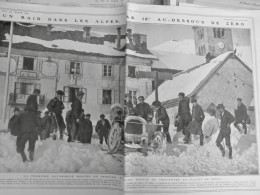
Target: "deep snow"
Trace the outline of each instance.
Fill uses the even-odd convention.
[[[50,139],[43,141],[36,141],[35,157],[35,161],[28,163],[23,163],[20,154],[16,154],[15,141],[16,137],[9,134],[0,134],[0,172],[33,172],[44,173],[48,172],[57,173],[76,173],[74,172],[83,173],[118,174],[122,175],[124,170],[123,165],[123,155],[117,154],[113,156],[109,154],[108,155],[106,151],[102,151],[97,140],[96,139],[92,139],[93,144],[70,143],[65,142],[67,141],[55,141]],[[27,145],[25,150],[28,156],[27,150]]]
[[[218,131],[212,135],[212,139],[208,142],[204,142],[204,146],[199,146],[199,139],[194,137],[193,138],[192,144],[183,144],[183,137],[182,133],[176,134],[175,128],[171,125],[170,129],[171,139],[179,140],[167,145],[166,153],[161,155],[150,153],[146,156],[141,153],[130,153],[125,156],[125,174],[129,176],[157,176],[161,175],[168,176],[201,176],[205,175],[209,176],[218,175],[224,176],[225,175],[239,175],[258,174],[258,150],[256,142],[256,135],[254,131],[246,135],[239,133],[232,124],[231,142],[233,149],[233,158],[231,161],[228,157],[228,150],[226,147],[226,156],[223,158],[220,151],[216,146],[215,141],[218,135]],[[206,116],[204,123],[210,120],[210,117]]]

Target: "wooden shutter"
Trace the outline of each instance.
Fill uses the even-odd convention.
[[[103,90],[102,89],[98,89],[97,92],[97,102],[98,104],[102,104],[103,96]]]
[[[19,56],[18,59],[18,69],[22,70],[23,68],[23,56]]]
[[[119,103],[119,91],[118,90],[114,90],[114,103]]]
[[[19,94],[21,92],[20,88],[21,90],[21,83],[19,82],[15,82],[15,89],[14,93],[15,93]]]
[[[32,58],[34,59],[33,70],[36,71],[38,70],[38,62],[37,58]]]
[[[65,64],[65,74],[70,74],[70,61],[66,61]]]
[[[87,101],[87,89],[85,88],[81,88],[80,91],[84,92],[84,97],[83,95],[82,103],[86,103]]]
[[[69,102],[69,95],[70,97],[69,91],[69,87],[65,86],[64,87],[64,95],[65,93],[64,98],[64,102]]]

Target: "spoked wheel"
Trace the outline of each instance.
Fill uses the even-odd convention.
[[[118,123],[114,123],[112,126],[111,130],[109,131],[108,140],[108,151],[109,153],[113,153],[117,152],[118,148],[119,147],[121,142],[122,130],[119,124]]]
[[[160,131],[156,131],[153,136],[153,139],[151,143],[151,146],[153,150],[153,152],[162,154],[166,152],[166,143],[167,143],[165,134]]]

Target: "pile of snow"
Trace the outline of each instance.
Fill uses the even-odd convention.
[[[156,176],[160,175],[179,176],[227,175],[252,174],[258,174],[258,154],[256,140],[256,134],[249,134],[245,135],[241,133],[232,125],[231,128],[231,142],[233,149],[233,160],[228,159],[228,150],[225,146],[226,156],[223,158],[220,151],[215,142],[218,136],[219,131],[213,134],[211,140],[208,142],[204,141],[204,146],[199,146],[199,137],[192,137],[192,144],[187,145],[183,143],[183,137],[182,133],[176,133],[176,128],[170,127],[170,132],[171,138],[175,141],[171,144],[168,143],[166,153],[162,155],[150,153],[146,156],[144,156],[140,153],[129,153],[125,158],[125,174],[129,176]],[[210,116],[206,114],[204,124],[211,120]],[[224,144],[223,140],[222,144]]]
[[[116,50],[112,47],[107,45],[100,45],[87,43],[65,39],[63,39],[48,41],[30,37],[28,36],[13,35],[13,44],[24,43],[32,43],[41,45],[47,48],[55,49],[59,50],[59,49],[71,51],[72,50],[79,52],[92,53],[96,53],[111,56],[125,56],[125,52],[123,52]],[[3,41],[7,43],[10,39],[10,35],[9,34],[5,34],[6,40]]]
[[[23,163],[20,155],[16,151],[15,141],[16,137],[12,136],[9,134],[0,134],[0,172],[36,172],[40,173],[49,172],[68,173],[72,172],[87,173],[118,174],[123,174],[124,169],[123,165],[123,161],[117,159],[123,159],[123,155],[117,154],[117,157],[110,155],[106,151],[102,151],[99,145],[97,140],[93,139],[91,144],[72,143],[68,143],[64,141],[54,141],[49,139],[44,141],[36,141],[35,157],[35,161],[28,163]],[[25,151],[28,157],[27,150],[28,146],[27,145]]]

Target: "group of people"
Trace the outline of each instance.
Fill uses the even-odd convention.
[[[71,109],[66,113],[66,125],[62,114],[65,107],[62,100],[64,93],[62,90],[58,90],[55,97],[46,105],[47,110],[44,114],[44,117],[41,118],[41,113],[38,109],[38,103],[37,98],[40,94],[40,89],[35,89],[32,95],[29,96],[26,102],[26,106],[22,112],[19,108],[14,108],[14,114],[9,121],[8,129],[10,129],[12,135],[17,136],[16,144],[17,152],[21,154],[23,162],[34,161],[34,156],[35,144],[39,135],[41,140],[49,138],[57,139],[57,131],[59,131],[59,139],[63,141],[65,132],[67,128],[68,142],[72,142],[91,143],[93,128],[92,121],[90,120],[91,114],[84,114],[84,110],[82,107],[82,99],[85,94],[81,91],[78,92],[71,105]],[[103,144],[103,139],[107,143],[108,134],[111,127],[109,121],[106,119],[104,114],[100,114],[100,119],[97,123],[95,129],[98,135],[100,140],[100,144]],[[29,161],[24,151],[27,142],[29,142]]]
[[[175,120],[174,124],[177,129],[177,132],[182,132],[184,136],[184,143],[187,144],[191,142],[191,134],[200,136],[200,145],[203,146],[204,138],[208,139],[212,134],[214,132],[208,132],[205,130],[206,135],[203,134],[202,128],[202,124],[205,118],[204,112],[202,108],[198,103],[196,98],[189,99],[182,91],[178,95],[179,99],[178,110]],[[217,124],[217,118],[220,119],[220,124],[218,124],[219,132],[216,142],[217,147],[219,148],[223,156],[225,156],[225,150],[222,144],[223,139],[225,139],[225,143],[229,151],[229,158],[232,159],[232,149],[230,140],[231,130],[230,124],[232,124],[239,130],[237,131],[242,131],[239,126],[239,124],[242,124],[245,134],[247,134],[247,126],[248,118],[246,106],[243,103],[241,98],[237,98],[237,108],[235,109],[234,116],[228,111],[224,108],[226,107],[222,104],[218,104],[215,109],[211,109],[208,111],[211,117],[214,117]],[[168,144],[172,142],[169,132],[169,128],[170,120],[166,110],[161,104],[161,102],[157,100],[152,103],[152,107],[148,104],[144,102],[144,98],[145,97],[141,96],[138,98],[139,102],[135,107],[131,104],[131,100],[127,97],[125,101],[125,106],[131,109],[132,115],[140,116],[146,120],[149,120],[149,117],[154,116],[156,120],[156,123],[162,123],[163,127],[163,131],[166,136]],[[192,104],[192,109],[190,109],[190,101]]]

